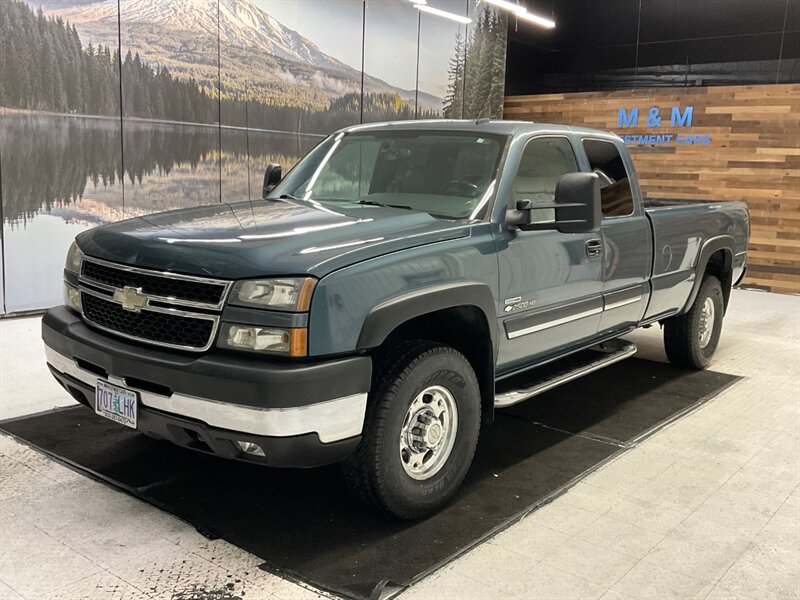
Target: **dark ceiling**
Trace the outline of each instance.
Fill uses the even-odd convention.
[[[555,30],[547,30],[525,22],[509,18],[508,61],[506,91],[507,95],[660,86],[799,82],[800,78],[800,0],[518,0],[532,12],[552,17],[557,23]]]

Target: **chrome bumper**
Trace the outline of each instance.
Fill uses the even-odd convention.
[[[261,436],[284,437],[316,433],[321,443],[330,443],[359,435],[362,430],[366,410],[367,392],[332,399],[304,406],[287,408],[259,408],[206,399],[174,392],[168,396],[137,388],[128,384],[123,378],[110,375],[104,380],[136,391],[143,406],[180,416],[201,421],[212,427]],[[57,371],[94,388],[99,377],[94,373],[82,368],[73,360],[45,345],[47,362]]]

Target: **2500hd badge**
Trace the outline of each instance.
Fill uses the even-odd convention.
[[[520,310],[531,308],[535,305],[535,300],[522,300],[522,296],[516,296],[518,297],[507,299],[504,301],[505,306],[503,310],[507,313],[515,311]]]

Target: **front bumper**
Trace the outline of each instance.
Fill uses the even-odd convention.
[[[278,362],[256,356],[219,352],[199,356],[161,350],[130,342],[91,329],[75,314],[63,306],[47,311],[43,319],[42,332],[49,367],[58,381],[80,402],[94,409],[94,391],[98,378],[137,391],[139,399],[138,430],[150,436],[169,440],[179,445],[224,456],[279,466],[314,466],[343,460],[357,445],[363,424],[371,375],[371,358],[363,356],[327,361],[300,363]],[[264,457],[243,453],[234,441],[252,441],[264,449]]]

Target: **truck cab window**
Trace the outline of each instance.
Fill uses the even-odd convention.
[[[501,135],[478,132],[422,131],[397,129],[384,132],[355,132],[327,140],[305,158],[298,165],[273,192],[275,196],[285,194],[324,203],[353,203],[385,205],[427,212],[436,217],[447,219],[467,219],[476,210],[495,179],[507,138]]]
[[[530,200],[535,204],[552,204],[554,200],[555,190],[558,179],[565,174],[579,171],[575,155],[568,139],[561,137],[538,137],[529,141],[524,150],[513,186],[512,195],[513,204],[521,200]],[[546,222],[555,220],[555,212],[552,208],[532,211],[532,220],[536,222]]]
[[[631,215],[634,209],[632,192],[628,175],[621,156],[617,148],[613,143],[600,140],[588,139],[583,141],[583,146],[588,158],[592,171],[600,177],[602,214],[611,217]]]

